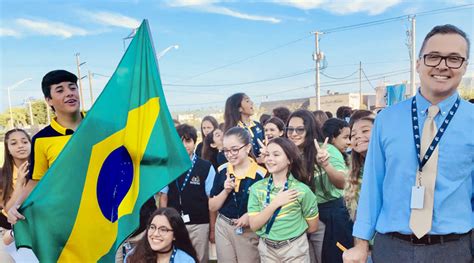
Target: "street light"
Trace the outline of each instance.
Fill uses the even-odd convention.
[[[26,78],[8,87],[7,86],[8,98],[9,104],[10,118],[10,122],[12,129],[14,126],[14,124],[12,110],[11,101],[10,90],[15,88],[19,86],[25,82],[30,81],[33,79],[31,78]]]
[[[173,45],[171,46],[170,46],[165,49],[159,53],[157,54],[157,58],[158,60],[162,57],[168,52],[173,49],[178,49],[179,47],[179,45]]]

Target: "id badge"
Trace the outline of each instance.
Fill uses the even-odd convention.
[[[188,214],[182,214],[181,216],[184,222],[185,223],[186,223],[190,222],[190,218]]]
[[[425,187],[423,186],[413,186],[412,188],[411,203],[410,208],[413,209],[423,209],[424,205],[424,199]]]
[[[238,227],[235,229],[235,233],[238,235],[242,235],[243,233],[244,232],[242,227]]]

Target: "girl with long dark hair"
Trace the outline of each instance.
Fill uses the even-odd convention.
[[[277,138],[271,139],[266,147],[267,154],[265,158],[265,165],[271,175],[251,186],[248,208],[250,226],[260,238],[259,251],[262,262],[309,262],[310,258],[308,251],[309,247],[306,233],[311,233],[317,231],[318,221],[318,212],[316,196],[309,187],[311,183],[310,179],[304,168],[298,149],[292,142],[285,138]]]
[[[221,129],[217,128],[211,132],[204,138],[203,142],[202,159],[207,160],[214,166],[215,170],[222,164],[226,163],[225,157],[222,151],[223,147],[223,133]]]
[[[228,130],[224,136],[223,146],[223,151],[227,158],[228,163],[221,165],[218,169],[211,192],[211,197],[209,201],[209,210],[219,212],[215,228],[215,235],[218,261],[227,263],[238,262],[254,262],[258,263],[260,259],[257,246],[258,244],[258,237],[249,227],[249,217],[247,212],[248,196],[248,191],[251,186],[265,176],[266,170],[258,165],[255,160],[250,157],[252,149],[249,133],[244,129],[240,127],[235,127]]]
[[[367,153],[368,145],[370,140],[371,132],[374,121],[374,119],[371,114],[367,116],[356,119],[351,118],[351,132],[350,137],[352,150],[351,157],[351,170],[347,182],[345,192],[345,200],[352,220],[355,221],[356,217],[357,204],[358,202],[362,179],[363,171],[363,166],[365,162],[365,157]]]
[[[217,121],[214,117],[210,116],[206,116],[202,119],[201,124],[201,132],[202,140],[196,147],[195,152],[198,157],[202,157],[203,145],[206,136],[214,130],[219,128],[219,125]]]
[[[147,225],[146,233],[133,250],[126,256],[125,263],[148,263],[155,262],[159,263],[163,262],[178,263],[191,263],[198,262],[196,256],[196,252],[190,240],[188,232],[180,215],[174,208],[158,208],[151,216]]]
[[[327,143],[327,138],[323,145],[323,134],[312,113],[306,110],[297,110],[290,115],[286,130],[286,135],[299,149],[304,161],[307,170],[312,180],[312,188],[315,192],[317,198],[320,222],[318,231],[310,235],[310,253],[312,262],[342,262],[342,253],[336,246],[336,242],[339,242],[345,246],[352,247],[352,223],[349,219],[349,216],[343,200],[343,191],[348,170],[343,157],[339,150],[333,146]]]
[[[8,224],[6,212],[13,205],[13,201],[18,197],[21,192],[21,189],[26,182],[26,177],[28,173],[28,161],[31,151],[31,138],[24,130],[15,128],[15,129],[10,130],[5,134],[4,145],[4,164],[0,171],[0,184],[1,188],[0,195],[0,207],[2,208],[2,212],[0,215],[0,237],[2,237],[4,242],[0,241],[6,245],[8,245],[13,242],[13,237],[10,222]],[[9,262],[13,259],[6,253],[0,253],[0,262]]]
[[[238,126],[243,128],[248,131],[249,135],[250,135],[252,148],[254,155],[258,157],[260,154],[260,146],[258,142],[259,138],[262,142],[264,139],[264,131],[262,126],[259,122],[251,120],[251,116],[254,115],[254,105],[252,101],[246,94],[242,93],[237,93],[232,95],[226,100],[224,116],[225,123],[224,128],[224,132],[225,132],[233,127]]]

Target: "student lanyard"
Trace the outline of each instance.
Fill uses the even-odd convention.
[[[268,222],[266,228],[265,234],[268,235],[276,218],[278,215],[282,207],[280,207],[276,209],[271,218]],[[271,186],[273,182],[273,177],[271,176],[270,175],[267,187],[267,192],[265,205],[269,205],[270,203],[270,198]],[[285,183],[283,191],[289,190],[288,189],[288,179]]]
[[[456,101],[449,111],[446,117],[441,126],[438,130],[433,140],[427,150],[423,158],[421,160],[420,146],[421,148],[421,140],[419,132],[419,125],[417,115],[417,110],[416,97],[413,97],[412,102],[412,114],[413,132],[417,155],[417,158],[419,166],[418,170],[421,172],[423,167],[427,162],[431,156],[438,144],[440,140],[447,128],[451,120],[455,114],[459,106],[460,98],[458,97]]]
[[[170,263],[174,263],[175,255],[176,257],[177,249],[175,248],[174,247],[173,252],[170,258]]]
[[[181,194],[185,188],[188,182],[192,171],[194,167],[195,163],[197,159],[197,155],[195,154],[194,153],[192,161],[192,165],[189,169],[181,186],[181,187],[179,186],[178,181],[177,179],[175,182],[177,187],[179,199],[179,201],[181,209],[182,209],[182,203]]]
[[[245,124],[244,122],[240,121],[241,126],[243,126],[243,128],[248,130],[248,131],[251,136],[251,138],[254,138],[254,134],[250,127]]]
[[[237,207],[237,210],[238,218],[240,218],[240,212],[242,209],[242,204],[244,203],[245,195],[246,195],[251,182],[250,179],[248,180],[246,180],[243,191],[241,195],[240,206],[239,203],[238,204],[237,199],[236,194],[234,190],[232,190],[233,199],[236,207]],[[242,180],[244,180],[243,178]]]

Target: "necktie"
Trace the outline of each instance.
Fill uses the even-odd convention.
[[[429,159],[423,167],[421,172],[418,172],[416,180],[422,184],[420,185],[425,187],[424,198],[424,205],[422,209],[412,209],[410,219],[410,227],[417,238],[421,238],[431,230],[432,224],[433,208],[434,192],[437,173],[438,155],[438,151],[439,147],[436,147]],[[431,105],[428,110],[428,115],[423,127],[421,139],[421,150],[420,148],[421,158],[423,158],[426,152],[437,132],[437,128],[434,119],[440,109],[435,105]]]

